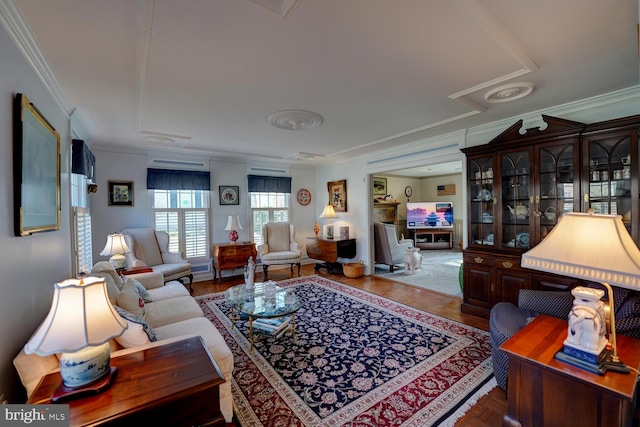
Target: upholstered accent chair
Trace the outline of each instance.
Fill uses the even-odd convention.
[[[189,289],[192,290],[193,275],[191,272],[191,264],[187,261],[181,258],[181,254],[169,252],[169,235],[163,231],[157,231],[151,228],[133,228],[123,230],[124,238],[130,250],[129,254],[125,254],[128,268],[134,267],[147,266],[152,268],[154,272],[161,272],[164,278],[164,282],[168,282],[172,280],[178,280],[183,281],[184,277],[189,279]]]
[[[301,251],[295,239],[295,231],[294,226],[287,222],[269,222],[263,226],[263,244],[258,246],[257,250],[263,267],[264,277],[264,281],[268,280],[268,268],[272,265],[281,265],[290,264],[291,274],[292,276],[294,265],[297,265],[298,271],[298,276],[300,276],[301,262]]]
[[[413,248],[413,241],[409,239],[403,239],[399,241],[397,237],[397,229],[394,224],[390,224],[375,222],[374,227],[375,255],[375,262],[381,264],[385,264],[389,266],[391,272],[393,272],[395,267],[400,264],[404,265],[404,258],[407,253],[407,249]]]

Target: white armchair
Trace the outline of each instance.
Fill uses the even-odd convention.
[[[144,266],[152,267],[154,272],[161,272],[164,278],[164,282],[189,278],[189,289],[192,290],[193,275],[191,272],[191,264],[187,261],[181,258],[180,253],[173,253],[168,251],[169,238],[168,233],[161,231],[157,231],[151,228],[131,228],[122,231],[126,242],[130,249],[129,253],[125,254],[128,268]]]
[[[404,264],[404,258],[407,253],[407,249],[413,248],[413,241],[408,239],[403,239],[398,242],[397,231],[395,224],[389,224],[377,222],[374,225],[375,255],[375,263],[388,264],[391,272],[393,272],[396,265]]]
[[[300,276],[301,262],[301,251],[297,243],[294,239],[295,235],[295,227],[287,222],[269,222],[263,226],[263,244],[258,246],[257,250],[263,266],[264,280],[268,280],[268,269],[270,265],[277,265],[290,264],[291,272],[293,276],[293,269],[296,264],[298,268],[298,276]]]

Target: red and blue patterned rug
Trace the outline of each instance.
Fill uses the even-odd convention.
[[[249,354],[248,322],[238,322],[231,331],[230,307],[221,293],[208,295],[197,298],[207,316],[221,332],[234,355],[235,364],[232,389],[237,418],[243,426],[429,426],[452,425],[478,398],[496,385],[492,373],[490,340],[488,332],[430,314],[373,294],[318,276],[308,276],[278,282],[279,286],[293,289],[305,305],[296,315],[296,341],[288,333],[280,338],[263,338],[256,342],[253,354]]]

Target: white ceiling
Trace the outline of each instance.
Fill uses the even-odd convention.
[[[638,85],[638,0],[564,0],[154,0],[14,0],[61,87],[85,127],[91,146],[126,150],[167,150],[192,155],[303,163],[289,158],[297,153],[312,153],[319,157],[306,163],[321,164],[553,106]],[[324,117],[318,128],[293,131],[274,128],[267,120],[272,113],[293,109],[310,110]],[[530,96],[510,102],[490,103],[483,96],[497,87],[517,82],[533,83],[534,89]],[[170,137],[175,143],[160,144],[147,141],[149,134]]]

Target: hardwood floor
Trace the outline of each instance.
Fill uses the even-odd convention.
[[[302,265],[301,276],[317,274],[366,291],[391,299],[418,309],[485,330],[489,330],[489,321],[485,319],[460,312],[461,300],[455,297],[429,291],[424,289],[374,276],[364,276],[360,278],[348,278],[342,275],[331,275],[322,270],[315,272],[312,264]],[[507,411],[507,403],[505,392],[497,387],[487,395],[481,398],[477,404],[473,407],[456,423],[456,427],[502,427],[502,419]],[[243,283],[243,276],[224,277],[220,282],[209,281],[197,282],[193,284],[193,295],[195,296],[224,291],[231,286]],[[277,281],[291,278],[289,268],[269,270],[269,279]],[[261,281],[263,277],[262,272],[256,273],[256,281]]]

